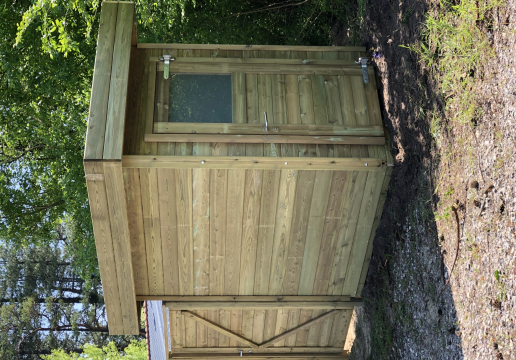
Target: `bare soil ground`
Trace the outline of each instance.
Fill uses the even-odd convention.
[[[445,106],[450,95],[441,93],[439,84],[420,62],[417,54],[399,46],[417,44],[420,40],[426,14],[439,6],[437,1],[369,0],[361,41],[372,52],[382,53],[373,59],[381,85],[379,92],[384,121],[393,139],[392,154],[396,161],[389,192],[380,226],[377,231],[366,285],[362,294],[366,305],[357,314],[356,337],[352,352],[352,359],[516,359],[516,174],[516,37],[515,33],[516,5],[514,0],[506,0],[482,25],[496,54],[493,58],[485,59],[483,67],[470,75],[475,78],[478,115],[470,124],[449,121],[452,110]],[[338,23],[334,29],[334,45],[346,45],[345,30]]]

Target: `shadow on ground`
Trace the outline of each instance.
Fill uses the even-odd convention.
[[[374,241],[374,249],[363,294],[365,305],[358,313],[355,343],[352,350],[352,359],[463,359],[461,339],[457,334],[457,315],[450,286],[445,286],[448,275],[443,259],[434,216],[434,206],[439,200],[432,192],[437,186],[434,176],[440,165],[432,147],[431,126],[432,114],[442,114],[442,104],[434,86],[425,75],[417,61],[416,55],[399,46],[414,44],[419,40],[421,24],[428,5],[425,1],[403,2],[384,0],[369,0],[369,11],[366,17],[361,41],[369,50],[381,54],[373,59],[379,79],[379,93],[384,120],[392,139],[392,154],[395,159],[395,165],[382,219]],[[344,37],[334,37],[334,45],[347,45]],[[339,33],[338,24],[333,33]]]

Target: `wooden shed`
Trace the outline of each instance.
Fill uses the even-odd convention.
[[[110,334],[138,334],[140,301],[163,300],[166,352],[171,359],[225,358],[239,355],[261,359],[319,359],[348,358],[343,348],[354,306],[360,305],[360,294],[366,277],[372,245],[390,179],[392,161],[380,112],[373,67],[354,63],[366,49],[358,47],[331,47],[157,44],[137,43],[134,3],[127,2],[103,2],[84,159],[86,177]]]

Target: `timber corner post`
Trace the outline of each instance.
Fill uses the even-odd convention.
[[[104,1],[102,6],[93,79],[84,155],[84,165],[89,199],[105,302],[110,334],[139,334],[139,328],[131,256],[131,250],[122,164],[121,165],[127,100],[131,48],[136,46],[135,6],[133,2]]]

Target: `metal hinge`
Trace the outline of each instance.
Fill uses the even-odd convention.
[[[370,64],[369,59],[367,58],[359,58],[357,62],[356,60],[355,63],[361,65],[362,67],[363,80],[366,85],[369,81],[367,69],[367,65]]]
[[[159,58],[160,61],[164,61],[164,79],[168,79],[169,75],[169,69],[170,61],[174,61],[176,59],[170,55],[164,55],[160,57]]]

